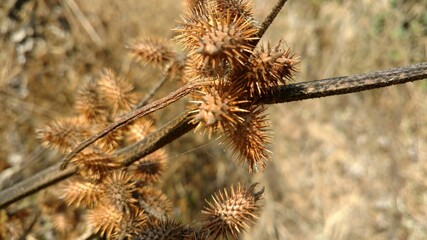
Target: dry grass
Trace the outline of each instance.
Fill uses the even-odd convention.
[[[273,106],[270,110],[275,134],[272,147],[273,161],[268,164],[265,172],[249,176],[244,167],[236,165],[217,143],[198,134],[188,134],[169,146],[169,168],[163,179],[164,193],[175,202],[175,213],[186,223],[199,216],[203,200],[220,187],[238,182],[260,181],[266,188],[266,195],[260,221],[244,239],[427,239],[427,149],[427,105],[423,102],[427,95],[426,81],[368,92]],[[155,82],[157,69],[145,69],[131,62],[124,47],[134,38],[146,34],[169,37],[179,15],[180,6],[166,1],[81,1],[75,0],[51,1],[31,1],[21,10],[22,20],[14,23],[6,15],[14,1],[7,0],[0,3],[0,91],[2,114],[0,121],[0,171],[0,188],[46,167],[59,157],[41,149],[34,131],[57,117],[71,112],[76,90],[81,84],[98,75],[104,67],[109,67],[136,81],[138,90],[147,91]],[[301,57],[300,72],[295,80],[300,81],[372,71],[427,60],[427,7],[419,1],[382,1],[366,0],[357,2],[332,0],[294,1],[290,0],[266,34],[273,44],[282,38]],[[154,116],[159,124],[165,122],[184,108],[183,104]],[[256,14],[260,20],[266,15],[275,1],[256,1]],[[177,83],[168,83],[157,96],[177,87]],[[30,198],[20,206],[29,206],[37,198]],[[42,229],[40,225],[36,236],[46,236]]]

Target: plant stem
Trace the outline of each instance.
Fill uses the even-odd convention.
[[[358,92],[373,89],[425,79],[427,78],[427,62],[370,73],[305,82],[290,84],[286,86],[281,86],[274,89],[271,94],[262,97],[260,101],[265,104],[271,104],[289,102],[336,95]],[[189,113],[185,112],[148,137],[141,141],[121,150],[116,153],[115,157],[120,160],[123,166],[127,166],[139,159],[160,148],[188,132],[196,126],[188,122],[191,120],[188,117]],[[75,166],[62,171],[59,170],[59,163],[7,189],[0,192],[0,209],[4,207],[51,185],[61,181],[75,174],[76,170]]]

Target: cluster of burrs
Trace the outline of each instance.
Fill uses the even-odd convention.
[[[291,79],[298,61],[281,42],[275,46],[261,46],[257,49],[259,25],[253,17],[253,7],[251,2],[246,0],[207,0],[203,1],[188,1],[188,8],[175,32],[175,38],[184,49],[184,54],[178,54],[166,41],[149,38],[141,38],[129,46],[131,55],[141,63],[161,66],[168,79],[178,79],[188,83],[197,82],[199,87],[192,94],[190,110],[191,122],[197,125],[196,130],[219,136],[223,144],[237,154],[240,161],[248,164],[250,173],[263,168],[270,156],[267,147],[270,140],[266,108],[257,100],[277,86],[285,84]],[[120,154],[125,146],[135,145],[155,131],[153,119],[145,117],[132,122],[117,130],[112,131],[78,153],[71,161],[77,168],[77,173],[61,187],[61,194],[48,194],[41,202],[45,213],[51,217],[59,232],[66,232],[76,228],[78,221],[64,221],[64,219],[78,219],[80,209],[85,209],[84,219],[93,233],[112,239],[199,239],[236,238],[256,219],[264,189],[255,192],[256,183],[247,188],[240,186],[217,192],[203,210],[204,220],[187,225],[171,220],[172,204],[162,192],[155,187],[166,167],[166,153],[159,150],[128,165],[124,165]],[[91,81],[79,92],[75,105],[76,115],[55,121],[38,132],[44,145],[66,153],[72,150],[81,142],[103,129],[131,110],[139,107],[133,83],[109,70],[105,70],[101,77]]]
[[[239,185],[229,190],[219,191],[203,210],[204,220],[187,225],[171,220],[172,203],[155,185],[160,179],[166,167],[166,153],[161,149],[135,162],[127,167],[123,167],[116,153],[125,146],[138,142],[155,130],[152,119],[143,118],[107,135],[90,146],[73,158],[72,163],[77,166],[77,174],[57,187],[55,191],[50,190],[47,194],[42,195],[40,202],[44,216],[48,216],[58,234],[64,238],[73,238],[78,236],[79,223],[85,222],[92,234],[99,234],[109,239],[213,239],[230,236],[236,240],[239,233],[255,220],[263,190],[256,192],[255,185],[245,188]],[[132,91],[134,86],[125,79],[117,76],[111,70],[106,70],[100,78],[90,82],[79,92],[75,106],[77,114],[71,117],[59,119],[38,131],[44,146],[64,152],[73,148],[80,142],[112,121],[135,105],[136,94]],[[155,43],[151,40],[140,40],[139,44],[150,42]]]
[[[201,89],[192,95],[195,106],[192,106],[193,117],[192,122],[197,124],[196,131],[201,129],[210,135],[217,134],[226,147],[231,149],[240,162],[247,162],[250,172],[254,172],[259,168],[264,169],[265,161],[270,158],[267,146],[270,142],[269,125],[265,108],[258,100],[265,94],[269,94],[274,87],[287,84],[296,70],[295,65],[300,63],[280,41],[274,48],[269,45],[254,49],[259,39],[258,32],[260,27],[253,15],[253,7],[251,1],[241,0],[194,1],[193,5],[182,18],[181,26],[175,29],[178,42],[186,51],[187,55],[185,73],[188,81],[197,81],[206,83]]]

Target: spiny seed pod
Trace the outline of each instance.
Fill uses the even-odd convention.
[[[136,102],[136,95],[131,91],[134,89],[134,85],[130,82],[124,78],[117,76],[112,70],[106,69],[101,77],[98,81],[99,91],[101,95],[102,99],[106,101],[106,103],[110,108],[112,115],[120,114],[120,113],[128,111],[133,107]]]
[[[290,49],[282,49],[282,42],[280,42],[276,47],[272,48],[268,44],[266,48],[262,46],[257,50],[255,51],[249,60],[249,63],[245,69],[243,74],[236,78],[240,88],[241,87],[249,89],[251,96],[257,96],[268,93],[275,87],[282,84],[286,85],[288,81],[292,79],[293,75],[296,71],[295,65],[300,62],[290,53]]]
[[[221,81],[212,87],[203,87],[202,90],[194,94],[194,99],[190,102],[197,104],[197,108],[191,112],[194,113],[192,121],[194,123],[199,123],[196,127],[196,132],[202,128],[208,132],[209,136],[218,129],[225,133],[225,128],[234,128],[238,123],[244,120],[238,115],[247,111],[239,106],[248,102],[245,100],[240,100],[244,94],[244,92],[238,89],[231,89],[226,82]]]
[[[166,160],[167,156],[165,151],[162,149],[160,149],[139,160],[132,164],[129,168],[130,173],[132,174],[135,180],[139,180],[145,184],[149,184],[154,183],[159,181],[160,176],[164,173],[166,166]]]
[[[88,122],[92,124],[95,123],[99,123],[107,120],[108,114],[107,108],[104,103],[103,103],[98,91],[98,86],[95,81],[90,81],[86,86],[79,91],[75,105],[76,111]]]
[[[147,214],[149,218],[153,220],[157,219],[166,219],[168,214],[172,211],[172,204],[165,194],[158,190],[151,187],[143,187],[138,190],[138,193],[140,201],[139,204],[143,208],[145,213]]]
[[[186,81],[189,82],[196,80],[206,79],[218,77],[220,76],[224,76],[226,73],[224,68],[205,68],[202,61],[201,63],[199,58],[193,55],[188,57],[186,60],[186,65],[184,71]]]
[[[123,213],[116,208],[115,208],[110,205],[99,204],[95,209],[88,210],[86,217],[86,222],[93,228],[94,232],[99,232],[101,236],[105,236],[107,239],[111,236],[114,231],[119,228],[124,217]]]
[[[149,134],[155,130],[153,125],[154,125],[153,121],[147,118],[140,118],[125,126],[125,130],[126,140],[131,143],[133,143],[139,141],[143,139]]]
[[[252,173],[257,171],[259,166],[263,170],[265,166],[264,160],[268,160],[270,152],[267,148],[266,145],[270,144],[271,140],[268,129],[270,125],[268,121],[266,120],[265,107],[261,106],[253,105],[249,107],[248,112],[241,114],[241,116],[244,120],[238,124],[235,128],[228,128],[226,133],[224,142],[227,147],[232,149],[233,155],[238,155],[238,162],[247,162],[249,167],[249,172]]]
[[[117,149],[122,139],[124,134],[122,129],[118,129],[108,133],[107,135],[97,140],[94,145],[95,146],[101,149],[107,153],[111,153],[112,151]],[[92,134],[95,134],[103,129],[112,123],[109,121],[105,121],[101,123],[96,125],[93,125],[91,129],[92,130]]]
[[[213,6],[211,6],[216,8],[216,12],[220,13],[224,13],[225,12],[230,11],[232,17],[243,17],[246,19],[251,19],[253,15],[253,6],[254,8],[252,1],[248,0],[208,0],[208,4],[214,5]]]
[[[81,141],[87,138],[91,135],[84,122],[79,118],[65,118],[54,121],[43,129],[37,130],[38,138],[42,139],[42,144],[43,146],[59,150],[62,152],[68,152]]]
[[[94,151],[90,152],[79,153],[75,158],[73,158],[70,162],[74,164],[78,167],[78,173],[85,178],[93,180],[98,180],[102,178],[102,176],[111,171],[120,167],[120,164],[114,161],[114,158],[100,151]]]
[[[252,22],[242,17],[233,16],[229,10],[222,13],[216,13],[217,9],[211,9],[209,4],[199,4],[193,9],[191,13],[183,16],[182,28],[174,29],[180,34],[176,37],[178,41],[185,49],[189,50],[189,55],[193,55],[202,64],[203,68],[211,68],[213,69],[226,67],[228,64],[232,66],[240,65],[244,65],[247,53],[251,53],[253,48],[252,41],[257,38],[258,28],[253,25]]]
[[[91,208],[95,206],[99,200],[102,194],[102,190],[99,186],[99,182],[93,182],[83,178],[79,176],[76,176],[66,182],[63,190],[64,194],[61,196],[68,205],[72,205],[76,207],[81,207],[79,206],[84,205],[87,207]]]
[[[131,176],[129,176],[123,171],[116,171],[111,174],[107,176],[104,180],[102,184],[103,197],[103,201],[112,205],[111,207],[115,207],[122,212],[129,212],[131,207],[137,200],[133,197],[133,193],[138,190],[135,185],[137,183],[133,181]]]
[[[136,209],[130,213],[123,216],[122,220],[116,229],[112,232],[111,237],[113,239],[135,239],[136,236],[142,231],[146,228],[147,220],[146,216],[143,211],[139,209]]]
[[[170,63],[176,59],[176,54],[168,44],[166,41],[157,39],[156,40],[149,37],[143,37],[133,43],[129,48],[131,56],[138,60],[141,64],[153,64],[163,66],[163,67]]]
[[[133,240],[161,240],[172,239],[186,239],[191,233],[189,228],[181,224],[174,221],[168,220],[163,221],[150,221],[142,232],[139,233]]]
[[[247,189],[243,188],[239,184],[236,190],[231,186],[230,191],[224,190],[213,195],[212,202],[207,201],[208,206],[206,206],[202,212],[206,218],[203,228],[204,232],[209,235],[209,239],[216,239],[220,237],[224,239],[230,237],[233,239],[238,239],[238,235],[244,230],[250,227],[248,225],[253,223],[257,217],[257,214],[261,207],[258,201],[262,198],[264,188],[257,192],[254,191],[257,184],[254,184]]]

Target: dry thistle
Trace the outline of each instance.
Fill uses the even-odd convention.
[[[143,208],[145,213],[147,214],[150,219],[155,220],[162,219],[166,219],[168,214],[172,212],[172,204],[168,198],[162,192],[151,187],[143,187],[138,190],[138,196],[140,200],[139,205]]]
[[[136,97],[132,90],[134,89],[134,85],[126,79],[122,77],[117,76],[112,70],[106,69],[101,77],[98,81],[99,91],[101,95],[102,99],[106,101],[106,103],[110,108],[112,115],[120,114],[131,110],[133,106],[136,102]]]
[[[83,205],[89,208],[94,207],[100,199],[102,192],[101,188],[99,186],[99,182],[95,181],[90,181],[79,176],[75,176],[75,177],[69,180],[65,184],[64,190],[64,194],[61,196],[68,205],[72,205],[76,207],[79,207]]]
[[[76,111],[88,122],[92,124],[100,123],[105,122],[108,118],[107,119],[108,113],[108,109],[102,101],[101,97],[98,91],[98,86],[95,81],[91,81],[79,91],[76,101],[75,106]]]
[[[86,216],[86,222],[93,228],[94,232],[99,232],[101,236],[109,237],[119,228],[123,220],[124,216],[121,211],[116,208],[112,207],[109,205],[100,204],[94,209],[89,210]]]
[[[81,153],[74,158],[71,162],[75,164],[78,168],[79,174],[85,178],[93,180],[98,180],[102,178],[102,176],[111,171],[120,167],[120,164],[114,160],[114,158],[109,155],[99,150],[97,151],[93,151],[86,153]]]
[[[262,45],[259,49],[255,51],[249,60],[249,64],[244,68],[244,72],[241,76],[237,77],[237,87],[241,87],[249,90],[251,96],[257,96],[268,93],[275,87],[282,84],[286,85],[288,81],[292,79],[293,75],[296,71],[295,65],[300,62],[290,53],[290,49],[282,49],[282,42],[278,42],[280,43],[273,48],[268,44],[266,48]]]
[[[125,239],[135,239],[135,236],[146,228],[147,221],[145,213],[141,210],[137,209],[129,214],[124,215],[120,224],[112,233],[111,235],[111,239],[116,239],[120,240]]]
[[[181,28],[174,29],[178,32],[177,40],[184,48],[189,51],[188,55],[195,58],[201,64],[202,68],[211,68],[213,69],[226,67],[228,64],[232,66],[239,65],[244,65],[246,57],[246,53],[251,53],[253,48],[252,40],[257,39],[256,35],[258,30],[251,21],[239,16],[233,16],[230,11],[220,12],[218,8],[209,4],[201,3],[191,10],[189,14],[185,14],[182,18]]]
[[[147,135],[155,130],[154,126],[154,122],[148,118],[142,118],[133,122],[126,126],[125,136],[127,136],[125,138],[127,142],[132,143],[139,141],[145,138]]]
[[[47,147],[64,152],[69,151],[81,141],[90,136],[91,134],[89,130],[83,123],[81,119],[77,118],[64,118],[52,122],[52,123],[44,128],[37,131],[38,136],[42,141],[42,146]]]
[[[238,123],[235,128],[228,128],[223,142],[227,147],[232,149],[233,155],[238,155],[239,162],[247,162],[249,168],[249,172],[256,172],[259,165],[263,170],[265,166],[264,160],[269,160],[270,151],[267,149],[267,145],[272,141],[268,130],[270,125],[266,118],[265,107],[258,105],[251,105],[246,113],[240,114],[244,121]]]
[[[107,153],[110,153],[118,148],[120,144],[123,139],[126,129],[118,129],[118,130],[108,133],[107,135],[100,139],[95,142],[94,146],[98,147],[98,148]],[[110,123],[107,121],[102,122],[104,123],[95,124],[97,125],[92,125],[92,129],[91,127],[92,132],[96,132],[108,125]]]
[[[239,114],[246,112],[246,110],[240,107],[249,101],[245,100],[240,100],[245,93],[244,91],[231,89],[228,83],[224,81],[221,81],[217,84],[210,87],[203,87],[202,90],[197,93],[193,94],[194,99],[190,102],[197,104],[197,108],[191,112],[195,114],[192,120],[193,123],[198,123],[196,130],[204,129],[209,134],[209,138],[217,129],[224,133],[228,127],[234,129],[236,125],[244,120]]]
[[[132,179],[132,177],[128,175],[125,171],[116,171],[111,174],[107,175],[107,176],[102,183],[102,190],[103,192],[102,197],[104,202],[110,204],[110,207],[115,207],[123,213],[128,213],[132,210],[130,208],[138,201],[133,196],[133,192],[137,191],[136,184]]]
[[[167,41],[158,39],[153,39],[149,37],[142,37],[136,41],[129,47],[130,51],[130,55],[134,58],[140,63],[145,65],[148,64],[159,65],[163,67],[175,60],[177,58],[176,54],[168,44]]]
[[[246,19],[253,19],[254,22],[256,20],[252,18],[253,14],[253,6],[254,8],[252,1],[248,0],[208,0],[208,3],[213,4],[217,10],[218,13],[223,13],[229,11],[230,11],[232,17],[242,17]]]
[[[153,153],[152,153],[145,157],[139,160],[134,163],[129,167],[129,171],[132,175],[135,180],[143,182],[145,184],[151,184],[159,181],[160,176],[164,173],[166,166],[166,160],[167,156],[165,151],[162,149],[160,149]]]
[[[212,202],[207,201],[208,206],[206,206],[202,212],[206,217],[206,221],[201,230],[207,234],[209,239],[216,239],[220,237],[224,239],[230,237],[233,239],[238,239],[238,235],[244,230],[248,229],[250,224],[254,223],[255,219],[257,218],[256,214],[260,209],[260,205],[258,201],[262,198],[264,188],[257,192],[254,191],[257,184],[251,185],[248,189],[242,188],[239,183],[236,190],[231,186],[230,191],[224,190],[213,195]]]
[[[163,221],[149,221],[144,230],[137,235],[133,240],[153,240],[182,239],[186,239],[191,233],[190,229],[180,223],[174,221],[168,220]]]

